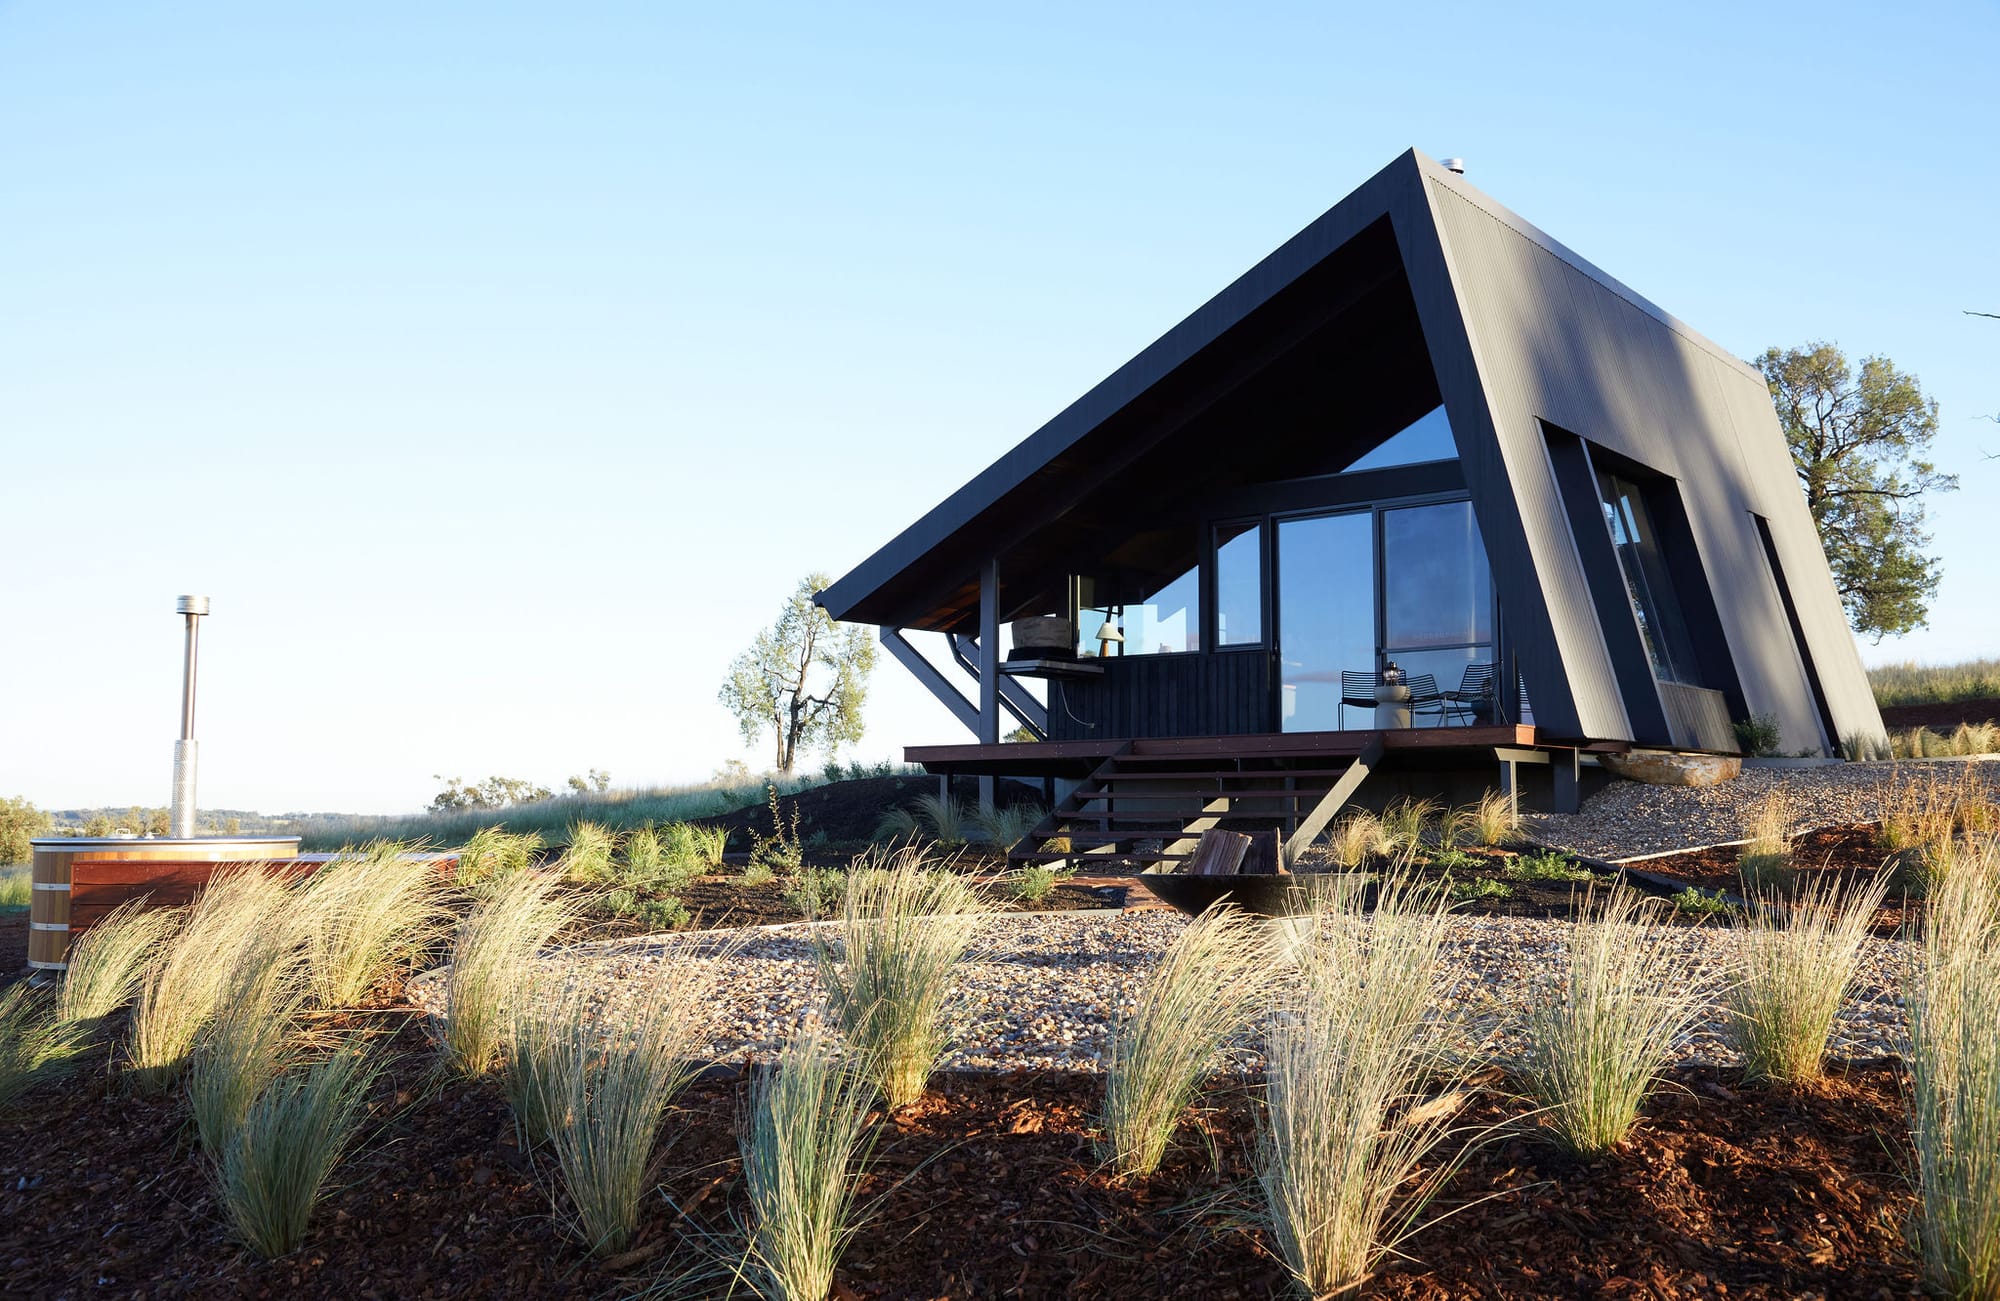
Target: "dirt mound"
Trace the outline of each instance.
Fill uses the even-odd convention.
[[[1880,712],[1885,726],[1891,729],[1926,727],[1936,730],[1950,730],[1963,723],[2000,722],[2000,697],[1949,702],[1882,706]]]
[[[892,808],[912,808],[919,797],[938,794],[937,777],[906,775],[848,780],[810,788],[780,801],[787,819],[797,809],[800,837],[808,841],[822,836],[828,848],[853,850],[872,840],[879,820]],[[749,830],[768,835],[772,830],[769,806],[760,804],[697,820],[704,825],[724,828],[730,833],[729,850],[738,851],[750,849]],[[1041,803],[1040,790],[1016,781],[1001,780],[995,799],[1004,808],[1020,803]],[[969,803],[977,799],[977,779],[959,778],[953,783],[953,797]]]

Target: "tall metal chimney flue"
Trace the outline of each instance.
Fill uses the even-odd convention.
[[[176,743],[170,833],[174,838],[189,839],[195,836],[197,749],[194,733],[197,674],[198,623],[209,612],[211,604],[206,596],[184,595],[177,598],[176,609],[185,619],[185,645],[182,710],[180,736]]]

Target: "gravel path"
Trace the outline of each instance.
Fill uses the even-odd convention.
[[[1772,792],[1781,792],[1792,810],[1794,835],[1822,827],[1880,819],[1885,793],[1898,782],[1981,780],[2000,798],[2000,762],[1934,760],[1921,762],[1845,764],[1808,768],[1746,768],[1737,779],[1706,788],[1652,786],[1632,781],[1616,781],[1589,798],[1578,815],[1533,815],[1528,830],[1540,840],[1586,855],[1611,860],[1720,843],[1741,838],[1748,809]]]
[[[975,954],[966,961],[949,1010],[957,1046],[945,1058],[947,1068],[1100,1070],[1113,1019],[1130,1001],[1160,955],[1187,924],[1177,913],[1108,911],[995,915],[982,919]],[[667,964],[719,981],[718,1028],[707,1049],[714,1058],[768,1057],[813,1014],[820,994],[806,926],[796,925],[741,933],[709,932],[598,942],[546,955],[541,964],[552,971],[568,966],[599,990],[608,1009],[630,999]],[[1512,1024],[1536,979],[1558,967],[1569,921],[1463,916],[1453,919],[1438,1010],[1456,1022],[1454,1035],[1462,1045],[1507,1058],[1521,1046]],[[1836,1024],[1832,1051],[1841,1057],[1871,1057],[1897,1051],[1902,1039],[1897,991],[1906,945],[1870,940],[1862,977]],[[1733,933],[1723,928],[1666,928],[1657,941],[1661,982],[1683,982],[1719,973]],[[1729,1065],[1736,1058],[1718,1039],[1719,1009],[1681,1049],[1680,1058]],[[412,981],[411,998],[421,1007],[436,1008],[439,972]],[[1238,1064],[1253,1065],[1256,1053],[1246,1046]],[[716,949],[740,941],[737,952],[717,957]]]

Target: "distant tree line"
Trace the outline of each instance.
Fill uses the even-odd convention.
[[[456,777],[447,779],[434,773],[434,779],[446,782],[444,788],[434,796],[427,809],[431,814],[503,808],[549,800],[555,797],[555,790],[528,780],[494,775],[473,784]],[[612,780],[608,771],[592,768],[582,775],[572,775],[566,779],[567,791],[573,795],[607,792]]]

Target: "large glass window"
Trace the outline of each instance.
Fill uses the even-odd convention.
[[[1457,501],[1385,510],[1383,514],[1385,645],[1388,649],[1454,646],[1490,642],[1493,604],[1486,554],[1470,502]]]
[[[1345,472],[1379,469],[1457,459],[1458,453],[1454,436],[1445,415],[1444,407],[1440,405],[1418,420],[1392,436],[1347,466]]]
[[[1216,528],[1216,641],[1219,646],[1255,645],[1262,642],[1263,534],[1261,523],[1253,521],[1221,525]]]
[[[1107,586],[1086,578],[1081,580],[1083,605],[1078,616],[1079,654],[1118,656],[1197,651],[1200,647],[1199,570],[1194,566],[1136,600],[1090,604],[1103,599],[1099,591]],[[1119,633],[1117,637],[1106,639],[1107,623]]]
[[[1641,487],[1634,481],[1606,471],[1598,471],[1597,478],[1604,515],[1613,540],[1634,613],[1657,679],[1699,686],[1697,663],[1682,613],[1661,548],[1660,539]]]
[[[1333,730],[1341,725],[1342,671],[1374,672],[1376,665],[1375,572],[1372,511],[1364,511],[1282,520],[1278,525],[1278,599],[1280,638],[1280,725],[1283,732]]]

